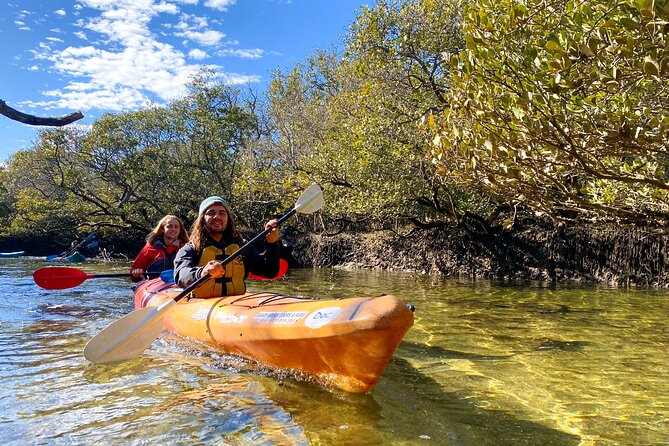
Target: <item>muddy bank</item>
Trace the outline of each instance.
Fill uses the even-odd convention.
[[[457,277],[514,280],[537,280],[559,282],[601,283],[614,285],[668,287],[669,283],[666,249],[669,237],[649,231],[616,227],[582,228],[566,228],[547,224],[535,225],[508,230],[475,231],[457,226],[416,231],[408,236],[402,236],[389,231],[360,234],[341,234],[333,236],[287,231],[283,236],[290,247],[295,263],[303,266],[377,268],[393,270],[415,271],[447,277]]]

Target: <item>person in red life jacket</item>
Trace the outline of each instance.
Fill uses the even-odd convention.
[[[178,286],[185,288],[202,276],[207,274],[211,277],[191,293],[193,297],[204,298],[208,297],[245,294],[246,290],[245,280],[249,273],[269,278],[275,277],[279,271],[279,230],[275,219],[269,220],[265,225],[265,229],[271,229],[265,238],[264,243],[257,243],[265,246],[252,246],[243,254],[224,266],[220,262],[244,245],[244,240],[237,230],[233,215],[227,203],[221,197],[214,196],[204,199],[199,208],[199,214],[192,227],[190,241],[177,254],[174,264],[174,277]]]
[[[131,268],[131,281],[136,282],[143,280],[147,275],[151,278],[155,277],[163,271],[172,269],[177,251],[189,241],[189,237],[181,220],[177,217],[173,215],[165,215],[147,237],[147,242],[134,261]]]

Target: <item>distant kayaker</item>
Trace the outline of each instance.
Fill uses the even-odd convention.
[[[172,215],[165,215],[158,223],[155,227],[148,235],[146,239],[146,243],[134,261],[131,268],[131,281],[136,282],[143,280],[147,275],[154,277],[161,272],[173,268],[175,258],[177,251],[189,241],[189,237],[184,226],[182,221],[176,216]]]
[[[192,225],[190,242],[180,249],[175,260],[175,282],[183,289],[207,273],[212,277],[193,291],[194,297],[208,297],[243,294],[246,292],[245,279],[250,272],[256,275],[272,278],[279,273],[279,232],[276,219],[269,220],[265,225],[265,229],[272,228],[266,236],[263,248],[254,246],[224,267],[220,261],[236,251],[245,243],[238,231],[230,207],[224,199],[218,196],[211,196],[201,202],[197,219]]]

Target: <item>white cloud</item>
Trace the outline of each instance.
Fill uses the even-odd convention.
[[[236,0],[205,0],[204,5],[213,9],[219,10],[222,11],[226,11],[228,7],[234,5],[236,2]]]
[[[260,59],[264,54],[264,50],[255,48],[257,49],[224,49],[218,52],[217,51],[217,55],[224,56],[231,56],[244,58],[251,59]]]
[[[61,39],[56,37],[48,37],[45,39],[51,42],[56,42],[60,43],[65,42]]]
[[[256,83],[260,81],[261,77],[257,75],[248,75],[233,73],[224,73],[221,77],[226,84],[233,85],[239,85],[243,84]]]
[[[189,58],[196,60],[200,60],[204,59],[208,56],[206,52],[202,50],[198,49],[192,49],[188,54]]]
[[[150,20],[160,13],[176,13],[175,5],[155,4],[150,0],[82,0],[82,4],[101,10],[100,16],[78,23],[86,28],[102,35],[112,45],[105,48],[91,45],[75,47],[71,46],[59,51],[53,51],[44,47],[36,54],[36,58],[49,60],[58,72],[77,78],[61,89],[43,92],[50,100],[31,104],[49,108],[84,109],[98,108],[118,111],[140,107],[152,99],[168,100],[179,96],[184,90],[184,84],[190,76],[198,71],[199,66],[186,64],[184,55],[169,45],[156,41],[149,28]],[[85,38],[85,34],[81,32],[78,37]]]
[[[91,107],[78,106],[94,103],[96,108],[99,108],[114,111],[120,111],[134,108],[149,101],[139,92],[133,89],[120,87],[116,89],[64,92],[57,90],[42,92],[46,96],[51,96],[57,99],[49,101],[27,101],[23,104],[33,107],[55,108],[68,109],[80,109],[85,110]]]
[[[185,38],[206,46],[217,46],[225,36],[225,34],[221,32],[209,29],[208,28],[208,23],[206,18],[192,15],[183,14],[180,21],[175,27],[179,31],[175,33],[176,36]]]
[[[66,15],[66,12],[62,9],[60,9],[53,12],[57,15],[64,16]]]
[[[14,21],[14,25],[15,23],[17,25],[19,30],[24,31],[30,31],[31,29],[26,23],[23,19],[25,18],[25,14],[18,14],[19,18]]]
[[[144,106],[149,103],[167,101],[181,97],[185,92],[185,85],[203,65],[188,62],[208,58],[207,51],[195,48],[190,50],[187,54],[171,45],[158,40],[161,36],[154,33],[150,27],[152,20],[162,14],[174,15],[179,13],[177,2],[184,4],[195,4],[195,0],[176,0],[170,3],[147,0],[79,0],[75,6],[91,8],[98,11],[97,15],[79,19],[73,23],[81,29],[73,35],[88,42],[84,45],[55,49],[42,42],[39,49],[33,51],[35,59],[51,62],[52,69],[72,80],[61,88],[44,91],[45,101],[24,102],[24,105],[63,109],[124,111]],[[173,27],[177,37],[183,37],[201,45],[218,46],[224,37],[223,33],[209,28],[207,18],[184,14],[179,17],[179,23]],[[221,66],[209,65],[219,73],[220,81],[230,84],[244,84],[261,81],[259,76],[234,73],[223,73]],[[242,57],[258,58],[263,55],[262,49],[238,50],[227,54]],[[219,8],[234,4],[234,0],[213,2]],[[46,42],[60,42],[58,38],[50,37]]]
[[[226,35],[218,31],[212,30],[207,30],[202,32],[194,31],[188,31],[181,33],[177,33],[176,35],[185,37],[203,45],[208,46],[214,46],[218,44]]]

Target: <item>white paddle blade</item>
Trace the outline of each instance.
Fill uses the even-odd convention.
[[[127,360],[139,357],[158,337],[163,330],[164,319],[158,307],[145,307],[131,312],[108,326],[89,341],[84,348],[84,355],[86,359],[94,363],[109,363]]]
[[[296,212],[304,214],[310,214],[320,209],[323,204],[323,195],[320,186],[313,184],[304,191],[298,200],[295,207]]]

